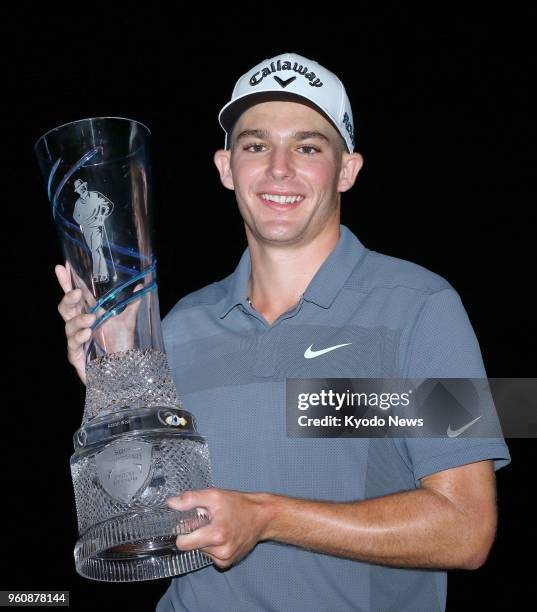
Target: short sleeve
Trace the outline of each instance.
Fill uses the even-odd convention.
[[[453,288],[447,288],[430,295],[425,302],[414,325],[403,369],[403,377],[418,378],[438,378],[443,377],[484,378],[486,375],[479,344],[459,295]]]
[[[450,287],[432,294],[426,300],[415,322],[403,363],[402,378],[487,378],[478,341],[460,297],[456,291]],[[416,484],[419,487],[419,479],[427,475],[443,470],[478,461],[490,459],[493,463],[495,471],[509,464],[511,459],[507,445],[503,437],[491,438],[465,436],[450,438],[406,438],[396,439],[396,445],[404,460],[413,471]]]

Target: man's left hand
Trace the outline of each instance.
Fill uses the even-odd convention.
[[[169,507],[176,510],[185,511],[199,507],[207,508],[210,522],[189,534],[177,536],[176,543],[178,549],[182,551],[199,549],[210,557],[218,568],[227,568],[236,563],[249,553],[259,541],[263,539],[268,520],[268,512],[267,495],[260,493],[249,493],[217,488],[188,491],[178,496],[169,497],[166,502]]]

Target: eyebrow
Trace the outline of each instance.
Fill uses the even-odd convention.
[[[293,139],[300,140],[315,139],[322,140],[328,143],[330,142],[328,137],[324,134],[318,131],[297,131],[292,134]],[[263,129],[248,129],[243,131],[237,136],[236,141],[237,142],[243,138],[251,137],[255,137],[263,139],[270,139],[270,132]]]

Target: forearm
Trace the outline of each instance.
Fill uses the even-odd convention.
[[[405,567],[443,568],[464,568],[471,569],[480,565],[483,561],[476,558],[474,550],[480,550],[480,544],[477,540],[483,536],[469,517],[444,496],[428,489],[417,489],[368,500],[347,503],[321,502],[262,493],[261,502],[265,512],[265,528],[263,538],[302,547],[319,552],[385,565]]]

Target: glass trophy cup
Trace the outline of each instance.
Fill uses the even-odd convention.
[[[151,201],[150,130],[138,121],[110,116],[78,120],[52,129],[36,141],[35,150],[47,190],[66,265],[70,271],[73,286],[82,290],[84,312],[96,314],[90,338],[84,346],[86,358],[86,394],[82,425],[74,434],[75,451],[70,460],[77,514],[79,536],[74,552],[76,571],[83,576],[95,580],[128,582],[173,576],[207,566],[213,561],[200,551],[179,551],[174,543],[178,534],[189,533],[210,521],[204,508],[181,512],[166,507],[165,498],[189,490],[213,486],[208,445],[197,430],[194,416],[182,408],[167,362],[161,330],[156,279],[156,261],[152,248],[153,225]]]

